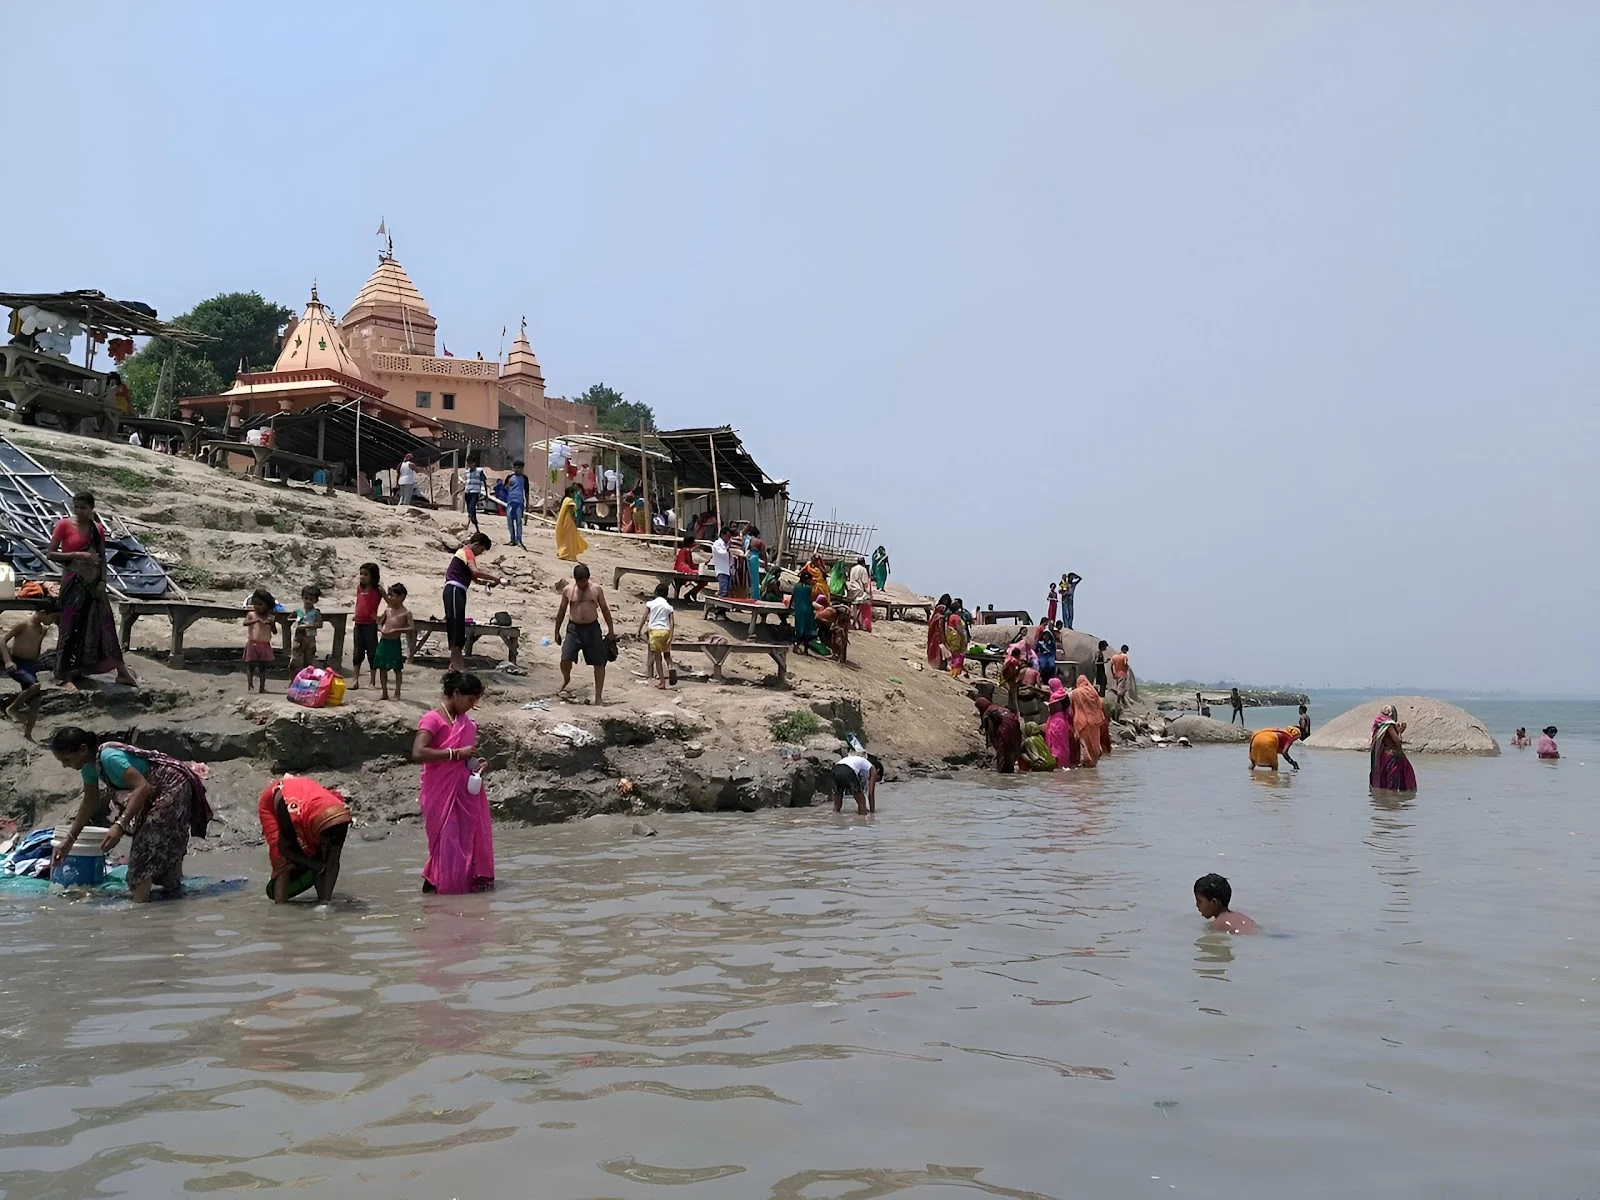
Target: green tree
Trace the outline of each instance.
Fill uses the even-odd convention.
[[[169,356],[175,356],[173,397],[213,394],[226,388],[242,365],[245,371],[269,370],[278,356],[280,331],[293,314],[289,308],[266,301],[257,291],[220,294],[197,304],[175,322],[217,339],[192,350],[161,339],[154,339],[125,363],[122,372],[136,408],[148,412],[153,403],[162,365]]]
[[[592,385],[576,398],[576,402],[593,406],[596,410],[598,423],[601,429],[638,432],[641,422],[647,430],[654,431],[656,427],[653,411],[650,406],[641,402],[629,402],[624,400],[622,393],[602,383]]]

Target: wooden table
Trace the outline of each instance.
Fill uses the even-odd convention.
[[[471,654],[478,639],[484,636],[497,637],[503,642],[509,661],[516,664],[521,631],[518,626],[510,625],[482,624],[470,621],[466,625],[466,642],[463,654]],[[447,624],[443,619],[414,618],[413,627],[408,636],[407,661],[412,661],[434,633],[447,633]]]
[[[681,599],[681,590],[686,584],[697,583],[715,588],[718,578],[713,574],[688,575],[669,568],[658,568],[627,566],[618,566],[613,572],[613,589],[618,588],[622,579],[629,575],[641,575],[669,584],[670,594],[673,599]]]
[[[871,601],[873,608],[885,610],[885,620],[902,620],[908,611],[919,610],[922,614],[922,619],[925,624],[931,618],[933,603],[925,601],[898,601],[875,596]]]
[[[198,620],[216,620],[230,622],[242,628],[242,622],[249,609],[216,603],[160,601],[120,602],[120,634],[123,648],[130,648],[133,625],[141,616],[165,616],[170,622],[171,634],[169,666],[184,666],[184,639],[187,629]],[[341,667],[349,612],[323,609],[321,613],[322,621],[333,630],[333,642],[327,661],[336,668]],[[282,647],[286,654],[290,652],[294,613],[286,611],[274,613],[275,623],[280,627]]]
[[[1032,626],[1033,622],[1028,612],[1024,610],[995,610],[987,609],[975,611],[973,624],[1002,624],[1007,623],[1007,619],[1014,623]]]
[[[747,640],[753,639],[758,624],[764,624],[768,617],[776,616],[781,624],[786,626],[792,611],[788,605],[779,602],[761,601],[707,595],[702,597],[704,606],[703,615],[709,621],[717,612],[727,616],[737,614],[748,618]]]
[[[734,653],[764,653],[770,656],[777,668],[776,682],[779,687],[787,683],[787,659],[790,647],[787,643],[732,643],[725,641],[687,641],[672,643],[671,651],[702,650],[712,660],[713,680],[725,682],[724,663],[728,655]]]

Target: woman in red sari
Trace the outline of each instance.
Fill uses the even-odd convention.
[[[1385,705],[1374,720],[1371,734],[1369,783],[1371,788],[1379,790],[1412,793],[1417,791],[1417,776],[1404,751],[1402,737],[1407,723],[1399,722],[1395,705]]]
[[[926,655],[929,667],[940,670],[945,668],[947,618],[951,604],[950,594],[942,594],[930,615],[927,628]]]
[[[106,570],[105,532],[96,515],[94,494],[86,490],[73,496],[74,516],[56,523],[46,557],[63,566],[56,669],[57,680],[75,688],[84,676],[116,672],[117,683],[138,686],[125,663],[105,582]]]
[[[1014,773],[1023,742],[1022,726],[1017,714],[982,697],[974,700],[986,742],[995,751],[998,773]]]

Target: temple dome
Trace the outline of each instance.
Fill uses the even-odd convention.
[[[531,376],[543,380],[542,371],[536,356],[526,336],[526,326],[524,320],[514,341],[502,372],[502,376]]]
[[[352,313],[365,309],[376,309],[386,306],[403,307],[413,314],[428,314],[430,310],[422,296],[398,261],[391,254],[381,256],[378,266],[358,293],[345,317],[348,322]]]
[[[321,302],[314,284],[309,302],[298,323],[289,331],[273,369],[278,372],[313,370],[334,371],[362,381],[365,377],[348,353],[339,329],[332,316]]]

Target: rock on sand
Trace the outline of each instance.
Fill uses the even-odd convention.
[[[1241,726],[1194,714],[1186,714],[1170,719],[1167,724],[1167,734],[1171,737],[1186,737],[1192,744],[1211,743],[1240,743],[1249,741],[1250,731]]]
[[[1369,751],[1372,723],[1384,704],[1394,704],[1400,720],[1407,725],[1403,738],[1407,752],[1474,755],[1499,755],[1500,747],[1483,723],[1460,708],[1434,698],[1411,696],[1376,699],[1333,719],[1313,732],[1306,745],[1312,748]]]

